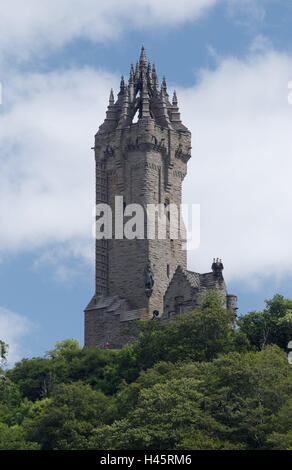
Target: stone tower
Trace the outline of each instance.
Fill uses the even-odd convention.
[[[122,77],[116,101],[111,89],[105,121],[100,127],[95,137],[96,185],[96,203],[98,208],[106,208],[97,213],[97,220],[102,220],[106,213],[111,226],[109,230],[103,228],[104,232],[96,241],[96,292],[85,311],[85,346],[97,345],[104,347],[107,342],[110,348],[117,348],[134,339],[125,333],[132,319],[150,319],[156,316],[165,318],[166,313],[165,296],[171,297],[171,280],[180,273],[187,272],[187,263],[183,237],[171,237],[169,206],[180,208],[182,192],[182,182],[186,174],[191,147],[191,133],[181,122],[176,93],[170,103],[165,77],[163,77],[160,90],[155,66],[147,61],[143,45],[140,57],[135,68],[131,65],[128,83]],[[157,208],[157,215],[165,215],[166,225],[166,236],[162,239],[155,230],[149,237],[150,224],[146,214],[149,207]],[[143,225],[137,229],[136,216],[141,217],[144,213]],[[124,236],[127,223],[133,229]],[[137,211],[133,204],[138,204],[141,209]]]

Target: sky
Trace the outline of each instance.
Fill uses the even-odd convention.
[[[292,222],[290,205],[292,200],[292,0],[286,0],[118,0],[11,0],[0,4],[0,73],[1,93],[0,116],[0,338],[9,344],[8,361],[12,364],[24,357],[42,356],[58,342],[68,338],[76,338],[83,346],[83,311],[94,292],[94,241],[92,236],[94,193],[94,135],[105,117],[110,88],[117,94],[121,73],[128,77],[131,62],[136,63],[143,43],[147,58],[155,64],[160,80],[165,74],[169,91],[176,89],[183,123],[192,131],[192,154],[183,188],[183,202],[201,205],[201,246],[188,254],[188,269],[200,272],[209,272],[213,257],[222,257],[228,292],[238,296],[239,314],[264,309],[265,301],[277,293],[291,298],[292,264]]]

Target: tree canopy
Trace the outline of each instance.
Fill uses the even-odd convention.
[[[136,342],[119,350],[103,350],[99,348],[81,348],[76,340],[68,339],[59,343],[42,357],[24,359],[0,375],[0,449],[103,449],[108,450],[131,449],[183,450],[202,449],[259,449],[292,449],[292,368],[287,359],[287,346],[292,337],[292,301],[279,295],[266,302],[266,308],[261,312],[252,312],[240,317],[235,325],[231,313],[225,309],[220,298],[211,292],[206,295],[197,309],[170,322],[152,321],[138,323],[140,334]]]

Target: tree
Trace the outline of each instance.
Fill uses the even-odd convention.
[[[113,399],[104,395],[101,391],[95,391],[88,385],[78,382],[70,384],[62,384],[56,385],[52,392],[51,397],[47,402],[46,405],[38,416],[29,417],[23,421],[23,425],[28,434],[29,440],[39,442],[42,449],[82,449],[87,448],[87,440],[93,428],[105,423],[111,422],[115,416],[116,409],[115,404]]]
[[[141,390],[136,407],[129,414],[128,418],[116,421],[110,426],[103,426],[93,431],[92,435],[89,439],[89,448],[96,449],[153,449],[160,450],[175,449],[191,431],[194,435],[198,435],[200,440],[212,440],[214,434],[220,427],[210,415],[204,413],[201,405],[204,399],[203,395],[198,391],[197,380],[193,378],[171,379],[163,384],[159,383],[149,388]]]
[[[11,370],[7,371],[7,377],[17,384],[22,395],[30,400],[35,400],[47,396],[51,390],[53,385],[53,378],[52,361],[48,358],[43,358],[37,357],[30,359],[24,359],[16,364]]]
[[[75,339],[67,339],[61,342],[57,342],[54,349],[46,352],[46,357],[53,358],[51,359],[63,358],[67,359],[69,362],[74,356],[79,355],[79,354],[82,350],[77,340]]]
[[[289,342],[292,338],[292,300],[285,298],[277,293],[271,300],[266,300],[266,308],[261,312],[256,312],[254,311],[238,319],[238,324],[240,331],[244,333],[250,342],[256,349],[260,350],[265,346],[269,344],[275,344],[286,351]]]
[[[278,450],[292,450],[292,399],[289,399],[278,412],[277,414],[273,416],[273,431],[267,440],[273,449]]]
[[[116,351],[97,348],[81,348],[77,341],[70,339],[59,343],[42,358],[24,359],[0,377],[0,449],[148,449],[166,450],[217,449],[292,449],[292,369],[287,360],[286,342],[290,336],[291,301],[278,295],[268,302],[264,312],[253,312],[241,318],[237,329],[232,327],[233,315],[225,308],[219,295],[209,291],[194,311],[169,322],[155,321],[141,322],[141,332],[137,342]]]
[[[175,320],[167,322],[155,321],[141,323],[141,333],[136,344],[133,347],[138,362],[143,368],[147,368],[160,361],[168,361],[175,362],[181,360],[192,359],[198,361],[211,361],[220,354],[226,352],[231,351],[236,349],[237,339],[238,334],[232,327],[234,319],[234,315],[222,305],[222,297],[217,293],[209,290],[205,295],[200,306],[190,313],[177,316]],[[241,347],[243,350],[248,348],[248,343],[242,334]]]
[[[290,400],[292,389],[292,369],[287,360],[286,354],[276,346],[270,346],[259,352],[232,353],[224,354],[210,362],[196,362],[192,361],[173,364],[162,363],[156,364],[153,368],[141,373],[137,381],[128,385],[124,385],[117,396],[118,408],[122,410],[123,416],[111,425],[103,425],[92,431],[88,440],[90,448],[117,450],[118,449],[268,449],[279,444],[280,437],[291,430],[291,414],[285,407]],[[288,445],[288,437],[283,445]]]
[[[0,450],[38,450],[40,447],[38,443],[34,442],[28,442],[26,436],[25,432],[21,426],[17,425],[10,427],[4,423],[0,423]]]
[[[196,376],[201,382],[200,390],[205,396],[205,410],[210,413],[212,417],[227,427],[227,433],[221,437],[236,443],[245,442],[248,448],[255,449],[270,448],[267,439],[275,429],[275,416],[290,398],[292,391],[292,369],[287,360],[287,355],[276,346],[269,346],[258,352],[250,352],[242,354],[234,353],[223,355],[207,365],[197,365]]]
[[[96,347],[82,349],[76,340],[69,339],[56,344],[55,348],[47,352],[45,357],[37,357],[30,359],[24,359],[16,364],[12,369],[7,372],[7,376],[18,385],[22,395],[30,400],[36,400],[50,396],[53,388],[56,384],[65,383],[69,383],[80,380],[91,385],[96,389],[100,389],[106,393],[113,393],[122,379],[117,371],[117,351],[106,351]],[[123,357],[123,351],[119,353]]]
[[[16,415],[16,411],[19,407],[21,402],[21,394],[18,386],[6,377],[3,374],[0,378],[0,421],[9,425],[17,424]]]
[[[7,354],[8,346],[4,341],[0,340],[0,363],[2,362],[6,362],[5,361],[7,357]]]

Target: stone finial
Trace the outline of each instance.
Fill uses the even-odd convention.
[[[173,106],[177,106],[178,102],[177,97],[175,89],[173,93],[172,104]]]
[[[122,108],[122,114],[126,113],[127,115],[127,112],[129,104],[129,87],[127,86],[125,86],[124,91],[123,101]]]
[[[141,118],[144,119],[148,119],[150,116],[149,101],[149,95],[147,85],[148,84],[144,82],[142,87],[141,94]]]
[[[152,81],[151,66],[150,62],[148,62],[147,73],[147,79],[150,86],[151,88],[152,86]]]
[[[137,60],[136,64],[135,73],[135,81],[138,81],[139,80],[140,70],[139,63]]]
[[[132,102],[134,100],[135,96],[135,92],[134,88],[135,82],[135,76],[133,64],[131,64],[130,72],[129,83],[128,88],[129,86],[129,100]]]
[[[127,86],[125,86],[122,101],[121,112],[119,120],[118,127],[123,127],[124,125],[128,125],[130,121],[129,106],[129,87]]]
[[[111,89],[109,99],[109,104],[110,106],[114,105],[114,95],[112,87]]]
[[[148,62],[147,69],[147,76],[151,78],[151,66],[150,62]]]
[[[125,84],[124,77],[122,74],[120,84],[120,91],[123,92],[124,92],[125,88]]]
[[[179,113],[178,102],[176,93],[175,89],[173,93],[172,103],[171,116],[171,120],[173,123],[177,123],[181,124],[180,111]]]
[[[162,96],[166,96],[164,97],[168,98],[167,88],[166,79],[164,75],[163,77],[161,87],[161,92]]]
[[[147,60],[145,51],[144,46],[145,45],[142,45],[140,57],[139,63],[143,66],[147,66]]]
[[[134,74],[135,76],[134,71],[133,63],[131,63],[130,72],[129,83],[133,83],[134,81]]]
[[[155,65],[153,62],[152,69],[152,80],[154,88],[157,89],[159,85],[158,81],[158,77],[156,71]]]

